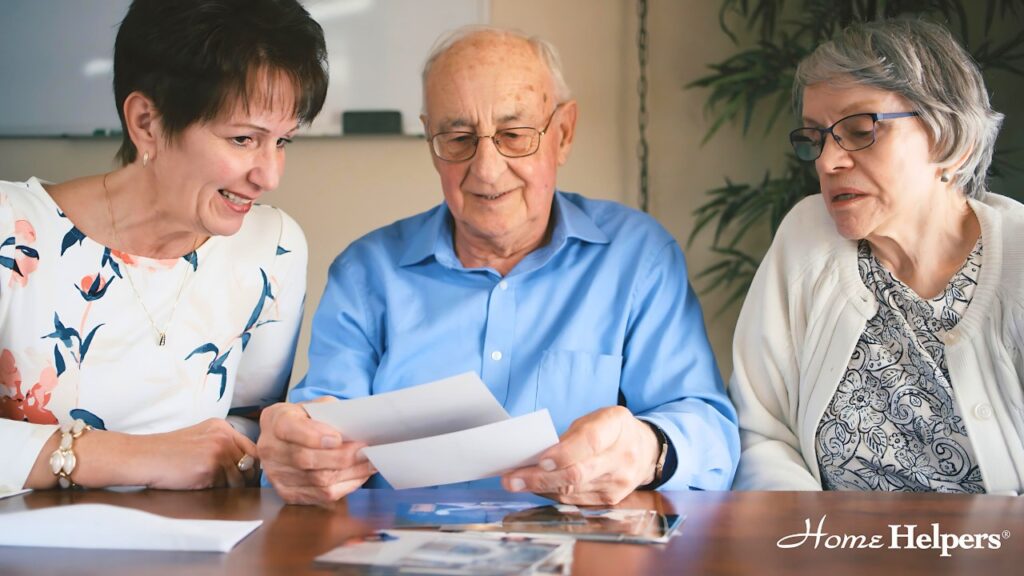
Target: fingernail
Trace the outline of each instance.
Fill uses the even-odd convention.
[[[525,487],[525,483],[522,479],[518,478],[511,479],[509,484],[510,486],[510,491],[514,492],[518,492],[522,491]]]
[[[321,442],[322,448],[336,448],[340,446],[341,442],[339,437],[334,435],[327,435],[322,437]]]
[[[556,470],[556,465],[552,459],[545,459],[540,461],[539,466],[546,471],[550,472]]]

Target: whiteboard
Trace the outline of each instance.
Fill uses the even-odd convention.
[[[117,28],[131,0],[2,0],[0,7],[0,136],[81,136],[107,134],[121,130],[112,94],[112,51]],[[330,77],[327,99],[320,115],[303,135],[341,135],[341,114],[348,110],[400,110],[404,134],[423,134],[419,119],[421,104],[420,70],[431,46],[442,33],[466,24],[486,24],[489,19],[489,0],[301,0],[311,14],[323,26],[328,49]]]

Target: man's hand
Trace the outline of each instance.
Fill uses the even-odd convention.
[[[257,446],[264,471],[280,496],[289,504],[323,504],[335,501],[360,487],[376,470],[360,451],[366,444],[354,442],[344,442],[339,432],[325,423],[312,420],[298,404],[278,403],[264,410],[261,417],[261,433]],[[333,398],[322,398],[315,401],[337,401]]]
[[[576,420],[562,436],[559,443],[542,454],[538,465],[519,469],[505,474],[502,479],[503,486],[511,492],[528,491],[541,494],[564,503],[586,505],[615,505],[638,487],[652,481],[659,448],[657,437],[647,424],[633,416],[626,408],[617,406],[599,409]]]

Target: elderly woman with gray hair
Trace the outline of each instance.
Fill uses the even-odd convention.
[[[739,489],[802,489],[1018,493],[1024,489],[1024,415],[1021,378],[1024,323],[1024,205],[985,190],[985,179],[1002,116],[992,110],[978,67],[943,27],[918,20],[893,20],[854,25],[804,59],[796,72],[795,97],[803,126],[789,135],[798,158],[815,164],[822,194],[804,199],[787,215],[754,279],[739,319],[734,344],[734,372],[729,389],[739,414],[743,450],[735,487]]]

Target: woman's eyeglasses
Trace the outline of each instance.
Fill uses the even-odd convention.
[[[821,155],[826,141],[826,136],[830,134],[838,146],[847,151],[857,151],[868,147],[876,142],[876,123],[880,120],[885,120],[917,116],[919,112],[898,112],[896,113],[859,113],[842,118],[827,128],[802,127],[794,130],[790,133],[789,138],[797,157],[804,161],[814,161]]]

